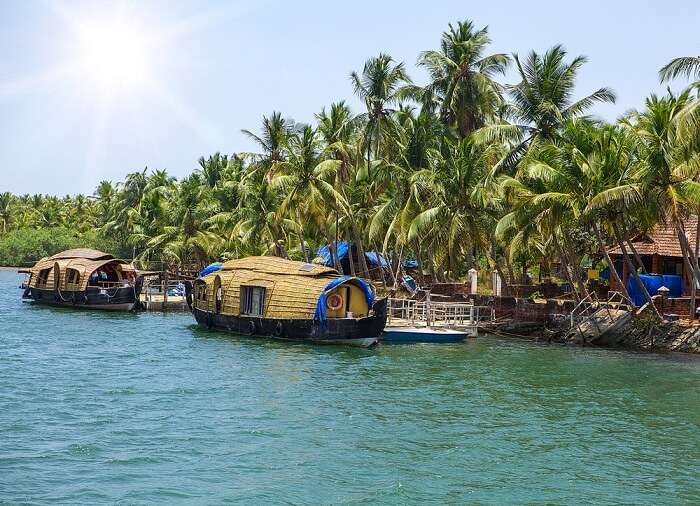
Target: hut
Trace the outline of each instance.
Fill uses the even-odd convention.
[[[670,296],[678,296],[690,293],[692,274],[688,272],[683,260],[683,255],[675,228],[671,223],[660,223],[647,233],[641,234],[631,239],[631,243],[641,259],[645,271],[651,275],[665,276],[677,287]],[[619,246],[613,246],[608,249],[608,253],[622,282],[629,287],[629,273],[624,261]],[[689,243],[691,247],[695,245],[698,221],[697,216],[690,216],[684,224]],[[610,286],[611,291],[619,291],[620,287],[611,275]],[[633,263],[638,267],[630,247],[626,247]]]
[[[365,346],[373,345],[384,328],[386,317],[386,299],[376,300],[374,288],[366,281],[357,277],[341,276],[331,267],[287,260],[276,257],[248,257],[226,262],[217,270],[197,279],[188,288],[188,301],[199,324],[206,327],[232,331],[238,334],[286,339],[308,340],[326,343],[341,343]]]
[[[64,251],[41,259],[31,268],[24,271],[29,277],[25,284],[24,299],[44,304],[94,309],[121,310],[132,310],[137,306],[143,278],[138,276],[134,267],[127,262],[102,251],[84,248]]]

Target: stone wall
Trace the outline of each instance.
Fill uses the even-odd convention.
[[[677,322],[667,322],[657,323],[650,319],[635,317],[626,325],[615,331],[607,338],[614,341],[614,347],[650,351],[700,353],[700,325],[684,325]]]
[[[564,314],[569,314],[575,306],[574,301],[552,299],[544,301],[534,301],[529,299],[525,299],[512,297],[498,297],[482,295],[470,295],[469,298],[475,305],[493,305],[495,312],[496,318],[509,318],[522,322],[530,322],[543,323],[550,322],[558,316]]]
[[[653,297],[654,301],[654,304],[661,314],[676,314],[687,319],[690,314],[690,297],[671,298],[663,300],[661,297]],[[700,303],[700,298],[698,298],[698,302]]]

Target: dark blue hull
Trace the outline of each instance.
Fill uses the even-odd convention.
[[[436,330],[421,328],[417,329],[411,328],[385,328],[381,340],[386,343],[393,344],[424,343],[454,343],[463,341],[470,335],[466,332],[462,332],[450,330]]]

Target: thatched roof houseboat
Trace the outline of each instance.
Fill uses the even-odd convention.
[[[365,280],[349,276],[340,276],[334,268],[271,257],[249,257],[225,262],[220,269],[196,280],[188,290],[188,301],[198,323],[205,327],[231,331],[243,335],[369,346],[374,345],[386,324],[386,299],[375,300],[375,289]]]
[[[109,254],[94,249],[80,248],[65,251],[39,260],[32,268],[22,271],[30,276],[25,284],[24,299],[44,304],[94,309],[119,310],[129,311],[137,307],[142,280],[132,265]]]

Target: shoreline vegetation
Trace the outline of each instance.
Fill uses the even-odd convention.
[[[660,223],[670,224],[677,234],[688,273],[700,283],[699,244],[689,244],[684,226],[687,216],[700,212],[700,57],[678,57],[659,71],[659,81],[684,80],[688,86],[678,94],[649,95],[642,110],[629,112],[610,124],[593,116],[595,104],[616,101],[615,92],[607,87],[582,92],[575,87],[578,74],[585,70],[586,57],[568,54],[562,45],[523,54],[491,54],[488,29],[464,20],[447,26],[436,48],[420,52],[416,63],[430,75],[426,83],[413,82],[403,63],[382,52],[348,75],[350,86],[366,107],[353,112],[343,99],[316,113],[314,124],[299,124],[276,111],[264,116],[258,131],[242,130],[259,148],[254,152],[217,153],[200,159],[193,172],[179,181],[163,169],[145,169],[127,174],[123,182],[101,181],[92,195],[57,196],[0,194],[0,264],[25,265],[58,251],[75,247],[94,247],[140,262],[161,262],[175,268],[200,267],[212,261],[264,254],[311,262],[319,245],[329,244],[334,265],[341,268],[333,244],[340,239],[356,245],[359,275],[369,275],[365,251],[383,252],[392,264],[389,274],[394,286],[403,260],[415,260],[431,282],[463,280],[471,267],[483,272],[497,271],[507,285],[516,285],[531,277],[548,278],[570,287],[572,299],[583,300],[588,292],[586,271],[608,265],[606,247],[619,246],[624,262],[649,301],[651,297],[640,280],[634,251],[627,250],[631,240]],[[506,69],[515,68],[516,82],[505,82]]]

